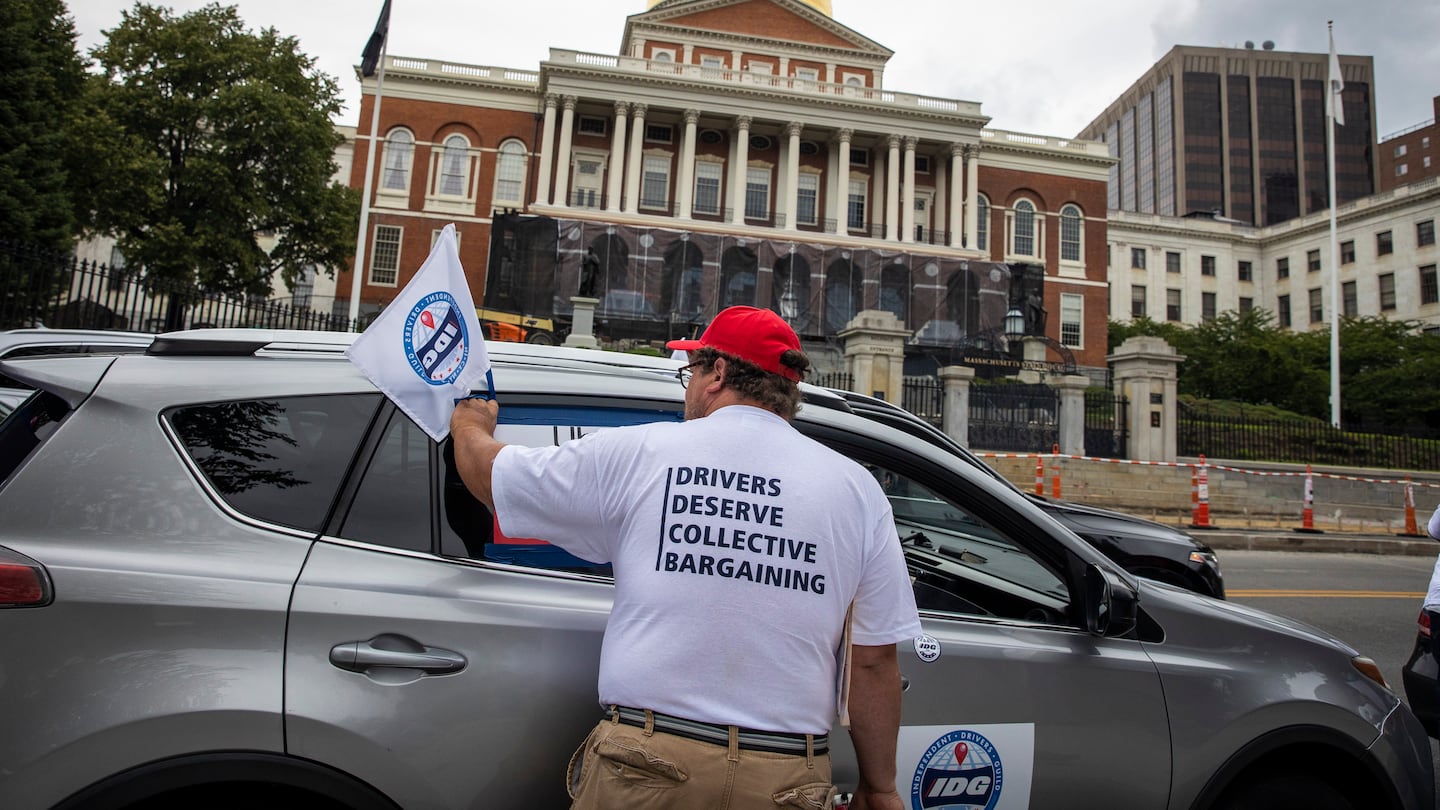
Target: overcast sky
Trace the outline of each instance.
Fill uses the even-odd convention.
[[[1338,52],[1374,57],[1379,138],[1433,118],[1432,98],[1440,93],[1440,8],[1438,0],[1103,0],[1087,3],[1047,0],[999,3],[959,2],[955,0],[832,0],[836,20],[894,51],[884,81],[891,90],[981,102],[994,128],[1065,137],[1073,136],[1176,44],[1235,47],[1272,40],[1278,50],[1326,52],[1326,19],[1333,19]],[[645,0],[392,0],[389,54],[534,70],[552,47],[609,54],[617,53],[626,16],[645,10]],[[354,70],[383,0],[231,0],[249,28],[272,27],[299,40],[302,50],[317,59],[320,69],[339,79],[346,107],[339,123],[357,123],[359,84]],[[133,4],[121,0],[68,0],[82,49],[88,52]],[[156,1],[181,13],[204,6],[203,0]]]

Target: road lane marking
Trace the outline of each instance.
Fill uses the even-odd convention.
[[[1302,589],[1230,589],[1226,588],[1226,598],[1367,598],[1422,599],[1426,596],[1426,592],[1407,592],[1364,590]]]

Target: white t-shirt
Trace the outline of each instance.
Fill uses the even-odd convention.
[[[806,437],[772,412],[746,406],[728,406],[698,420],[611,429],[551,448],[505,447],[496,459],[492,486],[499,525],[506,535],[545,539],[588,561],[612,563],[616,583],[614,607],[606,629],[599,672],[599,703],[643,708],[699,721],[787,733],[828,733],[836,714],[837,656],[848,606],[855,601],[852,640],[857,645],[883,646],[913,638],[922,630],[889,503],[875,479],[856,463]]]

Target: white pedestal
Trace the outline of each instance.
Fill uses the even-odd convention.
[[[598,348],[598,342],[594,335],[594,311],[600,299],[572,295],[571,300],[573,307],[573,317],[571,330],[563,345],[569,347],[592,348]]]

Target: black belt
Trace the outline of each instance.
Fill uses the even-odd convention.
[[[807,750],[814,755],[828,754],[828,734],[814,735],[759,731],[741,728],[737,732],[737,742],[740,749],[782,754],[807,755]],[[707,723],[651,712],[654,729],[673,735],[721,746],[729,746],[731,727]],[[609,714],[619,723],[642,728],[647,724],[646,710],[611,705]]]

